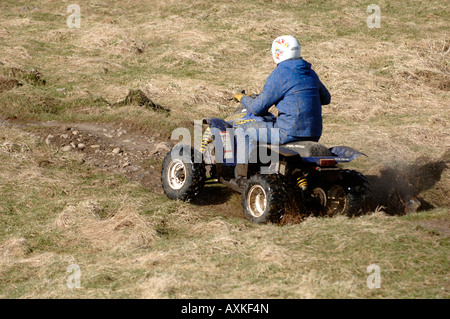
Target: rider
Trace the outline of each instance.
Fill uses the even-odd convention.
[[[295,141],[318,141],[322,133],[322,124],[321,105],[329,104],[331,98],[330,94],[317,75],[311,68],[311,64],[304,60],[300,54],[300,43],[292,36],[280,36],[272,42],[272,55],[277,66],[267,79],[262,91],[257,97],[253,98],[240,93],[233,95],[250,113],[259,116],[267,115],[270,106],[275,105],[279,111],[275,122],[247,122],[240,127],[245,130],[249,128],[256,128],[256,135],[249,135],[251,139],[274,144],[283,144]],[[271,140],[270,128],[280,129],[278,140]],[[270,130],[258,130],[258,128],[267,128]]]

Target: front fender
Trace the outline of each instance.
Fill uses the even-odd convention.
[[[232,125],[226,122],[225,120],[217,118],[206,118],[208,119],[203,119],[203,124],[208,124],[211,129],[215,128],[221,131],[226,131],[227,128],[232,128]]]

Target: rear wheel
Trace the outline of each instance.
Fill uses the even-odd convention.
[[[327,208],[327,195],[324,189],[320,187],[315,187],[312,193],[312,196],[314,200],[314,208],[317,210],[322,211],[326,206]]]
[[[206,177],[205,167],[203,163],[196,163],[195,159],[199,157],[199,152],[188,146],[177,146],[176,153],[169,152],[164,159],[161,176],[162,185],[165,193],[170,199],[177,199],[185,201],[190,201],[197,195],[204,186]],[[189,152],[191,153],[184,156],[183,152]],[[178,156],[174,156],[175,153]]]
[[[276,222],[280,219],[283,214],[285,207],[287,195],[284,190],[281,179],[275,175],[268,175],[256,174],[247,181],[242,197],[243,212],[246,218],[251,221],[257,223],[265,223],[269,221]]]
[[[330,216],[340,215],[353,216],[360,214],[366,209],[370,195],[370,188],[366,178],[358,172],[351,170],[344,170],[342,173],[342,180],[337,184],[333,185],[328,189],[326,206],[327,214]]]
[[[336,185],[331,186],[327,193],[327,200],[326,202],[327,214],[331,216],[340,215],[347,215],[349,208],[349,199],[344,189],[341,185],[336,184]]]

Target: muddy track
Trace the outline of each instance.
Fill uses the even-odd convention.
[[[123,175],[130,180],[135,181],[155,193],[164,195],[161,185],[161,167],[165,156],[175,143],[163,137],[158,132],[151,135],[145,135],[140,132],[130,130],[119,125],[109,124],[41,122],[24,122],[13,120],[3,121],[3,124],[31,132],[37,136],[44,142],[57,148],[59,152],[76,152],[83,155],[84,162],[105,171]],[[234,192],[224,187],[208,187],[208,181],[207,186],[192,203],[200,207],[216,211],[223,215],[243,218],[240,202],[233,201],[230,203],[229,199]]]

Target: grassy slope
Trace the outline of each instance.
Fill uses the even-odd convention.
[[[444,34],[449,25],[445,1],[381,1],[382,26],[379,30],[366,28],[366,3],[341,1],[249,1],[245,2],[161,1],[100,1],[82,2],[82,28],[76,31],[65,26],[67,1],[35,1],[38,10],[23,10],[29,3],[25,1],[1,1],[0,6],[0,69],[6,76],[10,67],[40,70],[47,82],[44,87],[22,79],[23,86],[0,94],[0,115],[39,120],[122,122],[148,132],[155,128],[167,135],[177,126],[190,126],[190,121],[205,116],[224,116],[235,107],[228,99],[239,89],[258,93],[273,67],[269,50],[270,42],[280,34],[294,34],[300,39],[304,58],[310,61],[333,95],[332,105],[324,108],[324,144],[348,144],[368,154],[370,158],[359,160],[356,167],[366,173],[377,173],[371,167],[381,162],[409,164],[414,161],[438,161],[449,144],[448,125],[448,46]],[[303,224],[281,227],[271,225],[257,226],[188,204],[171,202],[117,176],[112,176],[85,166],[77,158],[59,155],[27,134],[2,127],[0,182],[0,296],[9,297],[390,297],[448,297],[448,239],[409,222],[412,217],[387,217],[381,214],[354,219],[311,219]],[[124,98],[130,88],[141,88],[158,104],[171,108],[171,116],[134,107],[108,107],[107,102],[114,103]],[[435,185],[420,194],[434,206],[448,207],[449,175],[447,169]],[[65,285],[67,265],[75,262],[82,268],[82,290],[68,290]],[[366,267],[373,262],[381,266],[382,289],[371,290],[366,287]],[[413,217],[419,219],[448,218],[448,208],[441,208]],[[11,150],[5,142],[15,142],[21,147]],[[122,213],[130,214],[130,222],[119,219]],[[64,216],[69,216],[67,227],[60,226]]]
[[[75,297],[218,298],[308,298],[385,297],[448,297],[448,259],[449,239],[408,221],[449,217],[447,209],[439,209],[413,216],[391,217],[378,213],[353,219],[341,218],[311,218],[300,224],[281,227],[273,225],[258,226],[237,218],[232,218],[188,204],[170,201],[120,177],[109,175],[83,164],[77,156],[58,153],[30,135],[13,129],[1,128],[0,133],[14,148],[3,148],[0,157],[3,164],[0,169],[1,188],[0,199],[0,296],[12,298],[22,297],[67,298]],[[66,287],[67,267],[75,262],[82,270],[81,289],[70,290]],[[381,266],[381,289],[368,289],[366,285],[368,274],[365,269],[372,263]]]

